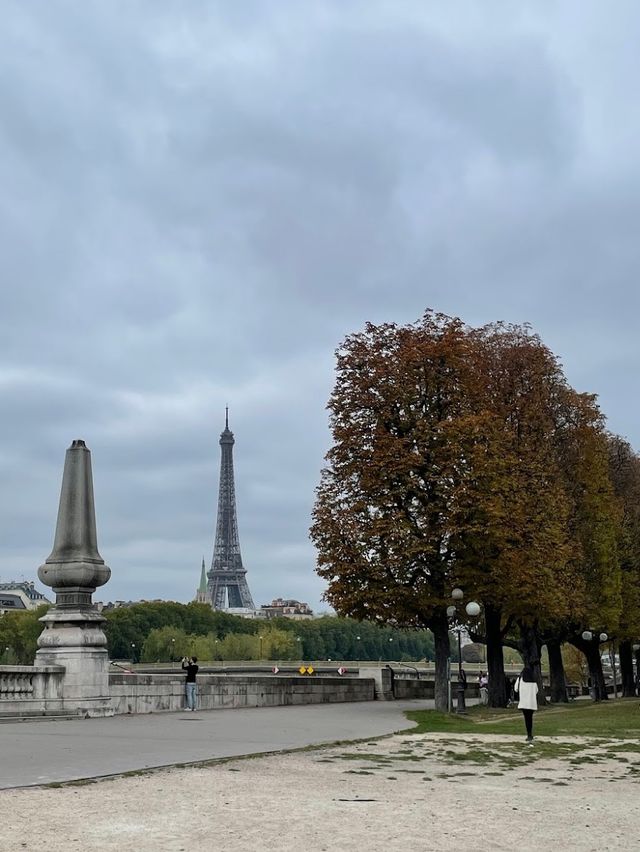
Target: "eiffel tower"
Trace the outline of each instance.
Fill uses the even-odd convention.
[[[237,521],[233,463],[233,446],[235,442],[233,434],[228,427],[228,407],[225,416],[225,428],[220,437],[221,459],[217,521],[214,548],[211,568],[208,573],[208,596],[213,610],[223,610],[227,608],[235,608],[256,609],[246,579],[246,571],[243,566],[240,548]]]

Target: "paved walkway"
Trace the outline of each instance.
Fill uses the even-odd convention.
[[[334,704],[169,713],[66,721],[20,722],[0,724],[0,789],[104,776],[142,769],[226,757],[296,748],[341,740],[351,740],[388,734],[412,727],[402,712],[409,709],[425,709],[433,706],[433,701],[386,701]]]

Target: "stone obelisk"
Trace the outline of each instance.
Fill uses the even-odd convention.
[[[38,571],[39,580],[56,592],[56,602],[42,618],[45,628],[38,639],[37,664],[64,666],[63,697],[65,709],[78,711],[93,716],[112,715],[109,694],[107,641],[102,628],[105,620],[92,602],[92,593],[109,580],[111,571],[98,553],[90,451],[82,440],[74,440],[66,455],[53,551]]]

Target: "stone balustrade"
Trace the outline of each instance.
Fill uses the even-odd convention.
[[[60,712],[63,707],[63,684],[65,669],[59,666],[0,666],[0,715],[11,715],[15,714],[34,715]]]
[[[262,666],[254,668],[230,667],[220,671],[205,669],[198,676],[199,709],[272,706],[297,704],[402,699],[433,699],[434,683],[432,676],[414,677],[407,672],[392,670],[390,666],[353,668],[343,676],[337,676],[334,668],[314,669],[313,676],[298,676],[293,667],[277,674],[267,673],[267,667]],[[90,709],[70,695],[65,695],[65,668],[60,666],[0,666],[0,716],[20,715],[29,716],[72,712],[91,715]],[[109,673],[108,695],[104,698],[109,714],[131,714],[178,711],[184,708],[184,674],[178,669],[151,672]],[[477,697],[477,684],[468,684],[467,698]]]

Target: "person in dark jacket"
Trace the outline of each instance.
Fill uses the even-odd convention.
[[[185,689],[187,709],[193,712],[197,711],[196,710],[197,693],[196,676],[199,669],[197,662],[197,657],[186,658],[185,656],[182,660],[182,669],[186,671],[186,678]]]

